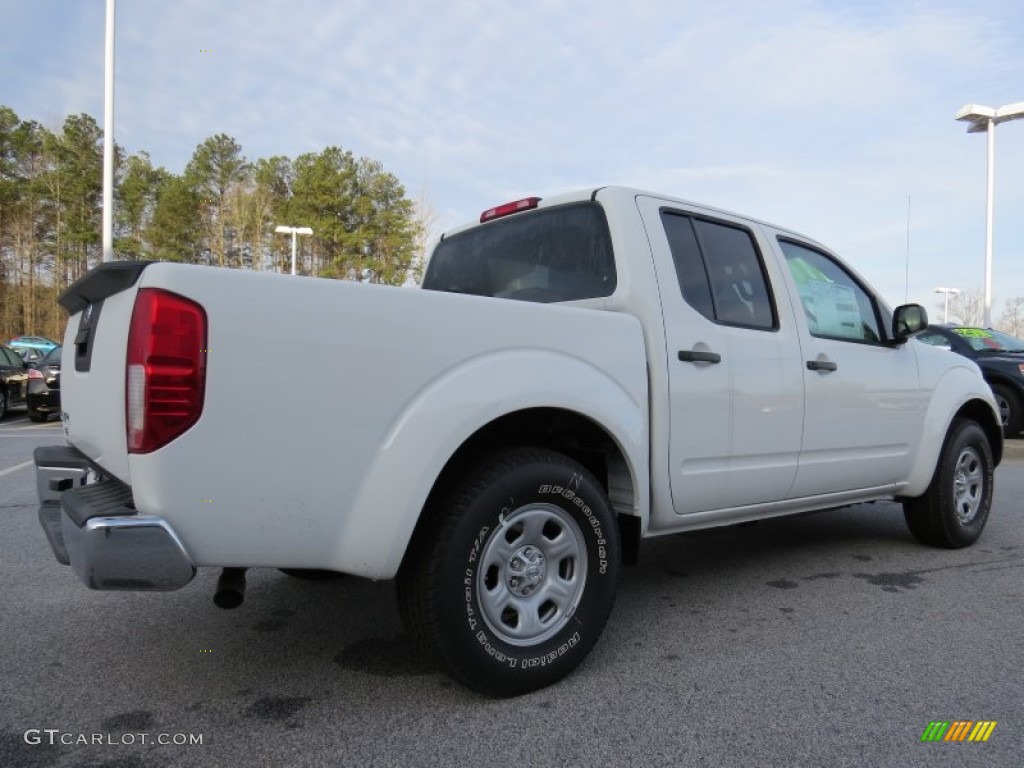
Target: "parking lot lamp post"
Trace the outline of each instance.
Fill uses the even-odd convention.
[[[113,201],[114,155],[113,121],[114,105],[114,58],[115,0],[107,0],[105,20],[104,83],[103,163],[102,186],[101,240],[102,244],[101,259],[104,263],[114,260],[113,243]]]
[[[291,234],[292,238],[291,245],[291,274],[296,275],[296,245],[297,235],[313,235],[313,230],[308,227],[293,227],[280,225],[275,228],[275,232],[285,234]]]
[[[984,327],[991,327],[991,305],[992,301],[991,288],[994,193],[994,154],[995,128],[997,124],[1024,117],[1024,101],[995,108],[974,104],[964,105],[956,114],[955,119],[969,123],[968,133],[987,132],[987,190],[986,223],[985,277],[984,304]]]
[[[943,324],[948,323],[948,316],[949,298],[950,294],[955,295],[960,295],[960,290],[956,288],[940,287],[935,287],[934,292],[944,294],[944,309]]]

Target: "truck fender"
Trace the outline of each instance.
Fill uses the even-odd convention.
[[[621,448],[633,480],[634,493],[633,508],[645,528],[649,510],[648,441],[646,365],[639,365],[639,373],[626,385],[581,359],[545,350],[514,349],[488,353],[465,361],[436,378],[400,411],[381,443],[361,486],[355,489],[352,512],[342,524],[336,548],[339,562],[361,562],[358,572],[373,578],[391,578],[396,574],[428,497],[444,466],[466,440],[495,419],[530,408],[555,408],[576,412],[601,426]]]
[[[987,423],[981,423],[982,428],[990,435],[1000,430],[995,401],[990,389],[974,371],[965,367],[956,367],[947,370],[936,384],[923,422],[924,426],[919,449],[906,486],[900,490],[900,496],[913,497],[923,494],[929,486],[950,427],[957,415],[967,410],[982,416]],[[993,454],[997,463],[1001,455],[1001,443],[993,446]]]

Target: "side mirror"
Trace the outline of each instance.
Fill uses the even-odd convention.
[[[918,304],[908,304],[897,307],[894,313],[892,323],[892,337],[895,344],[903,344],[914,335],[926,329],[928,325],[927,313],[924,307]]]

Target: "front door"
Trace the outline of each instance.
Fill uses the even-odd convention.
[[[915,452],[909,441],[921,433],[928,400],[920,388],[915,354],[909,345],[889,344],[879,302],[848,268],[814,246],[781,237],[778,242],[787,264],[792,289],[800,298],[805,320],[801,325],[801,345],[804,351],[805,427],[799,467],[793,489],[793,497],[806,497],[848,490],[888,489],[908,475]]]

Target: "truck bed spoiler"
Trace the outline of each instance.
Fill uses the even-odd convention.
[[[58,300],[61,306],[71,315],[83,310],[90,304],[94,304],[135,284],[144,269],[156,261],[119,261],[104,263],[94,268],[63,291]]]

